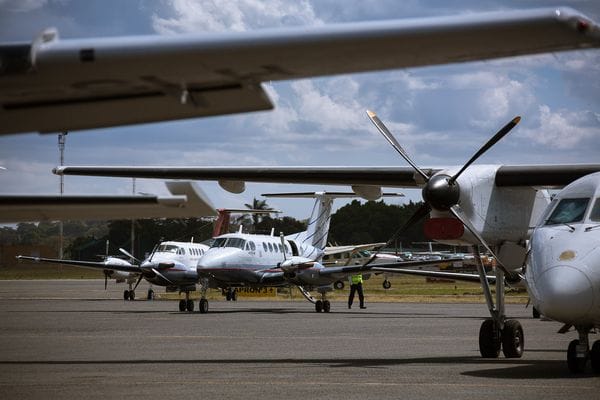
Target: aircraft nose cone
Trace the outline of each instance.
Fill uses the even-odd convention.
[[[540,299],[540,311],[550,318],[567,323],[572,323],[585,317],[593,305],[593,288],[589,279],[581,270],[571,266],[556,266],[550,268],[542,274],[538,282],[538,286]]]

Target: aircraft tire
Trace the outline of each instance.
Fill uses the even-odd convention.
[[[194,311],[194,304],[193,300],[187,300],[186,303],[186,307],[187,311],[192,312]]]
[[[501,336],[502,344],[502,350],[505,358],[521,358],[524,350],[524,336],[521,324],[516,320],[506,320]]]
[[[342,290],[345,286],[344,282],[340,280],[334,282],[333,287],[338,290]]]
[[[501,341],[497,329],[495,329],[495,322],[491,319],[485,319],[480,327],[479,336],[479,345],[480,353],[483,358],[497,358],[499,354],[501,346]]]
[[[203,314],[208,312],[208,300],[203,298],[199,300],[199,309],[200,313],[204,313]]]
[[[225,297],[226,297],[226,301],[230,301],[232,300],[231,291],[229,290],[227,290]]]
[[[131,301],[135,300],[135,293],[132,289],[130,292],[129,290],[129,300]]]
[[[129,290],[124,290],[123,297],[125,301],[128,301],[129,299]]]
[[[592,369],[595,374],[600,374],[600,340],[598,340],[594,342],[594,343],[591,350],[590,355]]]
[[[587,358],[578,358],[577,355],[576,348],[579,344],[579,340],[572,340],[568,346],[567,355],[567,362],[569,371],[574,374],[581,373],[584,371],[587,360]]]
[[[382,285],[385,290],[386,288],[386,290],[391,288],[391,286],[392,286],[390,281],[386,279],[386,280],[383,281]]]
[[[153,300],[155,299],[155,295],[153,290],[151,289],[149,289],[147,293],[147,300]]]
[[[179,311],[183,312],[184,311],[186,310],[186,305],[187,307],[186,300],[180,300],[179,303]]]
[[[323,303],[323,311],[327,313],[329,313],[331,309],[331,305],[329,300],[324,300]]]
[[[237,301],[237,293],[236,289],[232,289],[231,298],[232,301]]]
[[[318,314],[319,313],[323,311],[323,302],[321,300],[317,300],[315,304],[315,310]]]
[[[541,315],[538,309],[537,311],[537,308],[533,307],[532,314],[533,318],[536,319],[540,318]]]

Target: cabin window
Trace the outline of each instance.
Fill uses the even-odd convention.
[[[262,243],[264,251],[267,252],[268,250],[266,243],[262,242],[264,243]]]
[[[268,243],[268,247],[270,252],[273,252],[272,244],[270,243]]]
[[[251,250],[254,251],[256,250],[256,246],[254,242],[249,242],[250,244]]]
[[[546,225],[551,225],[569,223],[581,222],[585,214],[590,198],[574,198],[570,199],[562,199],[558,204],[546,222]]]
[[[590,214],[590,220],[594,222],[600,222],[600,198],[596,198],[595,201],[594,205]]]

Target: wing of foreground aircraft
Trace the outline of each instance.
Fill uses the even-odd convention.
[[[218,181],[225,190],[230,187],[243,188],[245,182],[290,183],[342,185],[348,185],[360,193],[360,188],[377,186],[382,187],[417,187],[423,184],[422,178],[410,167],[283,167],[258,166],[254,167],[177,167],[97,166],[66,166],[54,168],[54,174],[73,175],[173,179],[207,180]],[[534,186],[539,187],[562,187],[579,178],[591,173],[600,172],[600,164],[565,164],[563,165],[537,165],[499,166],[495,174],[495,186],[502,187]],[[432,175],[440,171],[440,168],[422,168],[427,174]]]
[[[199,187],[190,182],[165,182],[172,196],[138,195],[134,196],[86,195],[0,195],[0,222],[40,221],[45,220],[92,220],[158,218],[180,218],[216,215],[216,211],[206,196]]]
[[[162,36],[148,36],[59,40],[56,30],[47,30],[31,43],[0,43],[0,134],[36,131],[43,132],[65,131],[271,109],[272,105],[260,82],[303,78],[314,76],[440,64],[600,46],[599,26],[573,9],[543,9],[495,12],[446,17],[354,23],[315,27],[300,27],[247,32]]]
[[[58,264],[104,270],[110,270],[133,273],[143,273],[142,269],[138,266],[122,262],[111,261],[111,259],[101,262],[85,261],[77,260],[57,259],[36,257],[24,256],[20,255],[16,257],[20,261],[29,261],[37,263]]]

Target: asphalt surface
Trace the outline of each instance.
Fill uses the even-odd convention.
[[[483,304],[429,304],[367,303],[367,310],[347,309],[343,303],[334,303],[330,314],[317,314],[308,302],[211,301],[209,314],[179,313],[176,301],[121,301],[123,286],[111,284],[105,293],[102,280],[83,281],[0,281],[0,398],[103,399],[117,398],[288,399],[324,398],[331,399],[537,399],[598,399],[600,378],[589,373],[573,377],[567,370],[565,350],[574,333],[557,335],[560,323],[534,320],[523,306],[508,306],[508,314],[521,320],[525,331],[526,351],[522,359],[481,359],[478,350],[478,330],[487,310]],[[146,291],[138,288],[138,298]]]

